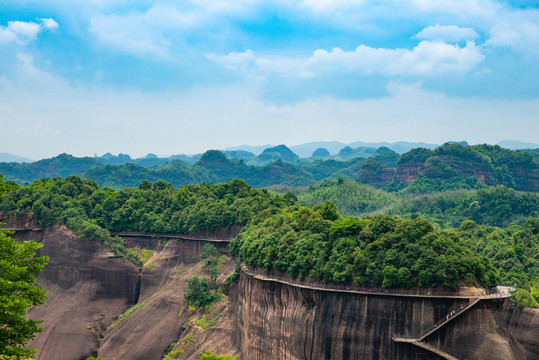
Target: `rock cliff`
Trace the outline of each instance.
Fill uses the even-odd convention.
[[[507,328],[519,342],[527,351],[530,360],[539,360],[539,309],[525,308],[514,307],[510,302],[506,302],[503,307],[503,311]]]
[[[243,273],[238,291],[236,325],[241,337],[237,343],[243,358],[249,359],[438,359],[438,356],[411,344],[393,342],[392,336],[397,335],[413,338],[417,337],[452,310],[466,305],[469,300],[453,299],[419,298],[348,294],[304,289],[292,286],[257,280]],[[473,359],[526,359],[526,353],[505,327],[499,304],[485,302],[475,306],[437,332],[426,338],[426,342],[460,358]]]
[[[98,346],[100,336],[104,328],[122,313],[129,304],[136,303],[140,277],[137,267],[121,258],[110,258],[107,250],[98,243],[91,241],[82,241],[65,228],[57,226],[41,231],[31,231],[17,232],[17,238],[25,240],[31,238],[44,244],[38,255],[49,256],[49,261],[38,281],[41,286],[48,290],[46,305],[30,308],[29,317],[43,320],[43,332],[37,334],[30,346],[39,350],[37,360],[64,360],[83,359],[94,354]]]
[[[89,356],[101,356],[107,359],[160,360],[166,352],[179,359],[195,360],[200,352],[209,350],[222,355],[239,355],[239,359],[439,359],[436,355],[411,344],[393,342],[392,335],[417,337],[452,310],[466,304],[469,300],[399,297],[347,294],[298,288],[294,286],[259,280],[242,273],[239,282],[225,287],[226,298],[209,309],[190,310],[184,303],[185,280],[195,275],[207,276],[200,258],[204,241],[166,241],[156,238],[132,238],[125,241],[128,246],[153,251],[141,272],[132,264],[121,258],[110,258],[107,249],[98,243],[80,240],[64,227],[56,226],[40,231],[18,231],[16,235],[21,240],[30,238],[43,243],[41,254],[51,258],[38,282],[49,291],[47,304],[30,310],[30,317],[44,320],[43,330],[30,345],[39,349],[37,359],[84,359]],[[518,309],[493,301],[483,301],[424,340],[458,358],[477,359],[537,359],[538,350],[539,311],[528,309]],[[215,243],[223,256],[221,282],[234,270],[235,263],[227,256],[227,243]]]

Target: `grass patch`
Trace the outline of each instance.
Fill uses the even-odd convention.
[[[188,318],[188,319],[182,326],[182,330],[185,330],[187,328],[194,317],[194,315],[192,315],[192,316]]]
[[[200,326],[204,329],[204,333],[211,327],[216,324],[216,323],[223,314],[225,312],[221,312],[216,318],[209,320],[206,319],[207,315],[208,314],[204,314],[202,317],[202,318],[195,322],[195,324]]]
[[[145,263],[152,257],[154,253],[153,250],[147,249],[141,249],[140,252],[139,256],[139,260],[143,263]]]
[[[134,312],[142,307],[146,304],[156,299],[154,298],[156,297],[150,297],[140,304],[134,306],[129,309],[124,313],[116,320],[109,326],[109,331],[113,329],[122,321]]]
[[[196,332],[192,332],[180,340],[178,343],[187,347],[189,347],[194,343],[196,335],[197,335]]]

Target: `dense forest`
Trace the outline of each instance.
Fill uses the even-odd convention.
[[[264,189],[260,190],[250,187],[242,180],[237,179],[230,182],[214,185],[207,183],[185,186],[177,190],[169,183],[159,180],[154,183],[145,180],[136,188],[128,188],[117,191],[107,188],[101,188],[93,181],[87,178],[83,179],[72,175],[64,179],[58,178],[37,180],[28,186],[20,187],[4,194],[0,203],[0,211],[31,211],[39,225],[47,226],[57,223],[65,224],[70,228],[76,230],[96,226],[113,231],[138,231],[187,234],[226,228],[236,225],[244,225],[256,214],[262,210],[285,206],[289,201],[282,197],[272,196]]]
[[[1,196],[0,211],[18,216],[21,212],[31,212],[39,225],[48,226],[55,224],[64,224],[83,239],[96,240],[109,245],[113,251],[123,254],[137,265],[141,265],[137,254],[124,248],[121,238],[111,236],[109,231],[134,231],[189,234],[194,234],[207,231],[212,232],[221,228],[229,228],[234,225],[244,226],[255,214],[264,209],[279,208],[290,204],[286,197],[272,196],[265,190],[254,189],[241,180],[234,180],[228,183],[214,185],[207,183],[185,186],[177,190],[169,183],[159,180],[152,184],[147,180],[143,181],[138,188],[128,188],[118,191],[100,187],[92,180],[71,175],[64,179],[58,178],[37,180],[28,186],[18,187],[12,183],[0,182],[7,191]]]
[[[333,283],[355,283],[359,285],[408,288],[413,287],[455,287],[461,284],[492,285],[497,283],[516,284],[521,288],[514,297],[520,305],[539,307],[539,193],[518,191],[534,188],[539,184],[537,157],[533,151],[513,151],[487,145],[465,146],[457,144],[446,144],[433,150],[414,149],[400,156],[388,149],[343,149],[338,158],[319,148],[310,159],[299,159],[285,147],[272,148],[256,159],[244,152],[209,151],[193,159],[174,158],[163,161],[156,157],[149,157],[139,164],[110,156],[106,159],[76,158],[67,155],[31,164],[0,164],[1,172],[8,169],[6,179],[0,178],[0,209],[5,215],[31,213],[40,225],[64,224],[82,238],[98,240],[140,266],[137,254],[124,247],[121,239],[110,235],[110,231],[134,231],[191,234],[213,231],[234,226],[246,226],[231,246],[232,253],[249,265],[282,271],[299,278],[310,277]],[[21,186],[12,180],[30,179],[43,173],[51,175]],[[260,166],[250,165],[244,160],[261,162]],[[353,157],[359,153],[368,153],[368,157]],[[71,172],[92,177],[81,178]]]
[[[539,194],[533,193],[519,192],[504,186],[485,187],[479,190],[457,190],[417,195],[392,193],[350,180],[341,178],[306,187],[275,187],[271,189],[277,193],[294,192],[301,204],[309,206],[315,205],[327,200],[332,201],[343,215],[354,216],[361,216],[377,212],[392,215],[397,215],[407,218],[420,215],[443,228],[457,228],[464,220],[472,220],[479,224],[505,227],[513,223],[522,224],[530,217],[539,217]]]
[[[432,225],[424,219],[405,220],[385,215],[377,215],[361,219],[341,216],[333,203],[325,202],[311,208],[302,206],[294,206],[273,214],[269,211],[260,212],[231,244],[231,252],[249,266],[262,267],[267,271],[275,269],[299,278],[312,277],[328,282],[392,288],[429,287],[445,287],[454,288],[463,283],[490,286],[497,284],[498,273],[486,257],[480,257],[469,249],[454,230],[435,231]]]
[[[363,182],[379,187],[392,192],[418,194],[460,189],[478,189],[486,186],[503,185],[518,190],[539,192],[539,164],[536,158],[526,152],[522,152],[505,149],[495,145],[483,145],[465,146],[453,143],[449,143],[432,150],[419,148],[413,149],[399,157],[396,170],[390,168],[374,158],[369,161],[359,174],[359,179]]]
[[[521,225],[513,224],[505,228],[479,225],[471,220],[466,220],[456,229],[437,230],[426,220],[417,216],[407,219],[385,215],[367,216],[360,218],[341,216],[332,202],[325,202],[313,207],[293,206],[278,212],[264,211],[258,214],[231,244],[231,252],[247,265],[264,268],[268,271],[275,269],[301,279],[312,277],[326,282],[402,288],[417,287],[453,287],[463,284],[473,285],[515,284],[520,288],[515,295],[515,301],[522,306],[539,307],[539,218],[529,218]]]

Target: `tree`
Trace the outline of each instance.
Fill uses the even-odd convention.
[[[221,295],[217,293],[212,293],[210,284],[207,279],[201,278],[195,276],[187,280],[188,284],[184,296],[188,305],[197,307],[205,306],[209,305],[220,298]]]
[[[0,355],[30,356],[38,350],[25,348],[26,344],[33,338],[35,333],[43,329],[37,325],[41,322],[27,318],[27,311],[30,307],[43,304],[46,296],[46,291],[35,284],[37,278],[41,273],[48,260],[46,257],[36,257],[36,251],[43,246],[35,241],[19,242],[9,237],[9,232],[0,230]]]

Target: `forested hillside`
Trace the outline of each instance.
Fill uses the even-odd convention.
[[[377,188],[350,180],[340,178],[335,180],[325,181],[319,184],[301,188],[279,187],[272,188],[278,192],[283,193],[290,190],[294,192],[300,204],[312,206],[328,200],[334,203],[342,214],[350,216],[360,216],[375,213],[381,213],[409,218],[420,215],[444,228],[457,228],[464,220],[472,220],[479,224],[505,227],[513,223],[522,224],[530,217],[539,217],[539,194],[520,192],[504,186],[486,187],[479,190],[455,190],[419,195],[387,192]]]
[[[400,199],[394,195],[345,179],[330,180],[317,187],[308,187],[305,193],[274,196],[267,191],[253,188],[241,179],[219,184],[188,185],[177,189],[163,180],[141,182],[138,187],[115,190],[98,186],[94,181],[73,176],[66,178],[42,179],[22,187],[0,180],[0,210],[6,217],[32,213],[39,225],[64,224],[82,238],[100,241],[137,264],[141,264],[140,254],[124,247],[121,238],[110,236],[110,231],[133,231],[192,234],[247,225],[231,245],[231,252],[249,265],[282,271],[299,278],[312,277],[328,282],[402,288],[470,285],[517,284],[521,289],[515,298],[521,305],[538,306],[539,254],[539,220],[530,216],[537,216],[538,195],[522,193],[503,187],[490,188],[477,191],[461,191],[411,198]],[[328,198],[336,198],[338,206],[364,214],[379,209],[401,216],[371,215],[358,218],[343,216]],[[444,230],[423,218],[421,214],[443,226],[455,228]],[[294,205],[295,201],[310,202],[311,207]]]
[[[502,185],[518,190],[539,192],[539,163],[528,153],[504,149],[498,146],[484,145],[464,146],[453,143],[444,145],[433,150],[423,149],[414,149],[400,156],[398,160],[396,171],[386,165],[373,159],[366,163],[359,175],[359,179],[363,182],[392,191],[415,194],[460,189],[477,189],[485,186]]]
[[[231,253],[250,266],[278,270],[300,278],[313,277],[326,282],[402,288],[419,287],[456,287],[463,284],[489,286],[496,285],[499,275],[486,257],[479,257],[465,245],[455,231],[435,231],[431,224],[423,219],[405,220],[384,215],[378,215],[361,219],[341,216],[333,203],[325,202],[311,208],[300,206],[288,208],[274,215],[266,211],[259,213],[231,244]]]
[[[30,212],[40,226],[49,226],[53,224],[64,224],[83,239],[97,240],[108,245],[115,252],[123,254],[130,260],[139,266],[138,255],[125,249],[120,238],[111,236],[109,231],[135,231],[188,234],[204,232],[212,232],[218,229],[227,229],[235,225],[242,226],[261,210],[278,208],[291,204],[285,198],[272,196],[265,190],[254,189],[241,180],[234,180],[228,183],[214,185],[206,183],[199,185],[191,185],[176,189],[169,183],[159,180],[154,183],[143,181],[138,188],[128,188],[118,191],[100,187],[93,181],[87,178],[83,179],[72,175],[64,179],[58,178],[36,180],[30,185],[13,189],[10,185],[0,182],[8,191],[1,196],[0,209],[6,216],[17,216],[21,213]]]

